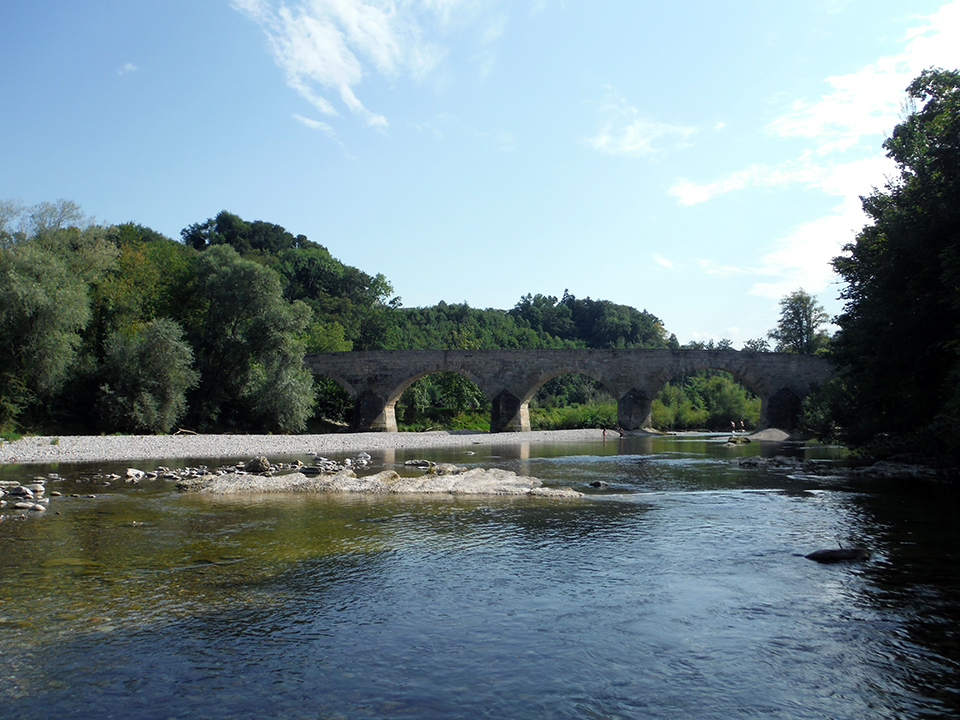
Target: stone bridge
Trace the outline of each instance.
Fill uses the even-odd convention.
[[[652,401],[666,383],[677,376],[708,368],[727,371],[761,398],[761,427],[794,428],[801,399],[834,371],[828,361],[816,356],[782,353],[761,353],[724,350],[565,349],[561,350],[521,349],[517,350],[434,350],[366,351],[305,355],[304,365],[314,373],[336,380],[355,399],[354,425],[357,430],[398,431],[394,408],[402,393],[419,378],[435,372],[455,372],[473,381],[492,402],[491,432],[530,430],[528,403],[542,385],[554,377],[577,372],[599,381],[617,401],[619,426],[630,431],[650,426]]]

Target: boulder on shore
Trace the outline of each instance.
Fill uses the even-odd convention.
[[[520,476],[508,470],[475,468],[470,470],[457,468],[455,473],[446,467],[444,474],[430,473],[414,478],[401,477],[396,471],[388,470],[360,478],[349,468],[333,474],[309,477],[300,472],[270,477],[256,475],[231,473],[186,479],[177,483],[177,488],[184,492],[224,495],[235,494],[291,493],[426,494],[477,495],[505,495],[565,498],[581,497],[582,493],[566,488],[545,488],[537,478]]]

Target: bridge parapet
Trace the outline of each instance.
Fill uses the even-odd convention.
[[[714,350],[563,349],[559,350],[521,349],[517,350],[426,350],[349,352],[306,355],[304,362],[311,372],[331,378],[341,384],[355,401],[354,426],[360,430],[396,431],[395,406],[402,393],[420,377],[437,372],[456,372],[475,382],[492,403],[491,432],[530,430],[528,403],[540,387],[550,379],[568,373],[581,373],[602,383],[618,402],[618,421],[625,430],[649,427],[652,401],[667,382],[676,377],[703,369],[727,370],[761,398],[761,426],[791,427],[802,398],[833,373],[832,366],[821,357],[783,353],[761,353]]]

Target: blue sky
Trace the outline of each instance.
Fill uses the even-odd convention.
[[[682,341],[731,338],[736,347],[776,325],[779,298],[800,286],[817,296],[832,315],[842,308],[829,262],[864,224],[858,199],[893,173],[880,145],[903,114],[904,88],[925,67],[960,68],[960,0],[850,0],[683,2],[544,0],[277,0],[33,0],[0,4],[0,197],[34,203],[69,198],[102,223],[136,221],[177,239],[182,228],[226,209],[248,219],[275,222],[325,245],[344,262],[388,277],[406,307],[465,301],[475,307],[510,308],[526,293],[601,298],[651,311]]]

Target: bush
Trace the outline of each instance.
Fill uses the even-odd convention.
[[[761,400],[735,381],[729,373],[718,371],[702,371],[696,374],[684,377],[673,383],[667,383],[652,403],[652,425],[659,430],[682,429],[728,430],[731,421],[738,422],[743,421],[747,428],[756,427],[759,422]]]
[[[611,427],[617,426],[617,408],[614,402],[590,403],[565,407],[543,408],[530,408],[531,430],[548,430]]]

